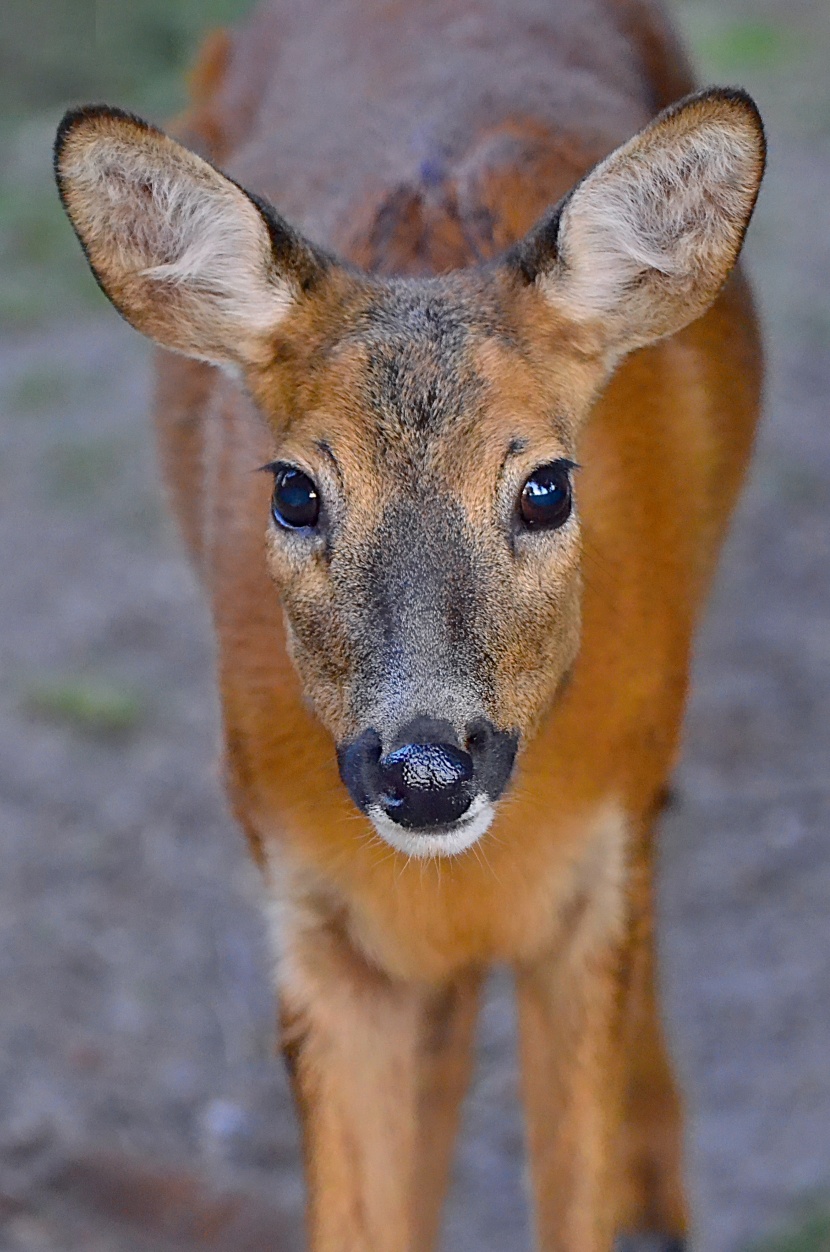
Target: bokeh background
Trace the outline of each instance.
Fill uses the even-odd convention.
[[[164,121],[184,103],[184,72],[205,30],[245,14],[246,0],[3,0],[0,27],[0,1074],[0,1252],[182,1252],[299,1248],[302,1198],[296,1130],[282,1069],[273,1056],[274,1016],[254,873],[220,796],[210,626],[161,498],[151,445],[149,349],[111,312],[88,274],[50,182],[50,142],[67,103],[104,99]],[[662,842],[661,930],[667,1015],[689,1105],[689,1169],[699,1252],[828,1252],[830,1243],[830,529],[830,6],[826,0],[675,0],[674,11],[697,57],[701,80],[744,84],[756,95],[769,128],[770,168],[746,250],[768,333],[770,368],[766,422],[697,654],[685,756]],[[509,995],[497,977],[484,1015],[477,1082],[470,1098],[445,1248],[511,1252],[527,1246]]]

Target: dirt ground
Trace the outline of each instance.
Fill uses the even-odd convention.
[[[61,313],[8,332],[0,345],[0,1004],[0,1252],[165,1252],[201,1248],[247,1252],[300,1247],[302,1193],[294,1118],[281,1065],[273,1058],[274,1016],[254,872],[223,804],[217,769],[217,727],[209,623],[160,498],[147,419],[151,360],[143,342],[104,307]],[[745,81],[756,93],[769,125],[771,166],[748,251],[768,330],[770,375],[766,423],[699,646],[676,802],[663,825],[661,926],[666,1013],[689,1107],[689,1171],[699,1252],[740,1252],[830,1198],[830,583],[830,27],[830,9],[814,3],[748,3],[683,5],[682,15],[711,78]],[[483,1019],[478,1077],[470,1099],[444,1245],[455,1252],[512,1252],[527,1245],[509,987],[497,977]],[[811,1252],[830,1246],[805,1232],[780,1248]],[[46,161],[46,130],[32,132]]]

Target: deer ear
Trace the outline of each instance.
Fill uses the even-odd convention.
[[[746,92],[711,88],[681,101],[658,115],[652,123],[594,168],[552,213],[507,258],[560,311],[573,322],[595,325],[608,352],[618,356],[679,330],[708,309],[735,264],[757,196],[765,164],[764,131],[756,106]]]
[[[209,164],[142,120],[115,109],[99,106],[68,112],[59,128],[55,148],[55,170],[61,199],[101,288],[129,323],[165,347],[217,364],[246,367],[266,358],[270,336],[303,292],[330,262],[270,210]]]

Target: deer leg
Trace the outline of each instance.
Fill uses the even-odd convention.
[[[625,944],[593,936],[587,942],[579,924],[563,950],[516,969],[522,1083],[538,1252],[611,1252],[617,1223],[618,1141],[623,1070],[620,1031],[621,976],[626,960]]]
[[[322,1252],[426,1252],[438,1223],[457,1117],[457,1105],[465,1083],[469,1045],[475,1014],[475,979],[459,985],[452,994],[391,979],[361,957],[338,925],[322,924],[288,936],[281,980],[282,1043],[302,1124],[308,1198],[309,1250]]]
[[[651,907],[642,910],[641,921],[635,933],[631,981],[625,1013],[625,1047],[628,1067],[621,1148],[624,1183],[620,1224],[630,1240],[625,1246],[635,1250],[637,1233],[664,1240],[660,1249],[682,1252],[687,1228],[687,1208],[683,1182],[682,1105],[667,1051],[655,991],[655,954]],[[650,880],[644,888],[650,893]]]
[[[475,971],[462,976],[434,994],[428,1003],[420,1056],[418,1142],[414,1194],[414,1223],[413,1252],[431,1252],[436,1242],[450,1172],[462,1101],[468,1085],[473,1062],[473,1043],[478,1012],[481,974]]]

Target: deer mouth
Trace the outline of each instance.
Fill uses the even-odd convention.
[[[395,849],[410,857],[425,859],[456,856],[468,849],[484,835],[495,817],[495,805],[485,793],[479,793],[473,797],[464,813],[453,822],[422,828],[404,827],[386,813],[379,804],[369,805],[366,812],[378,834]]]

